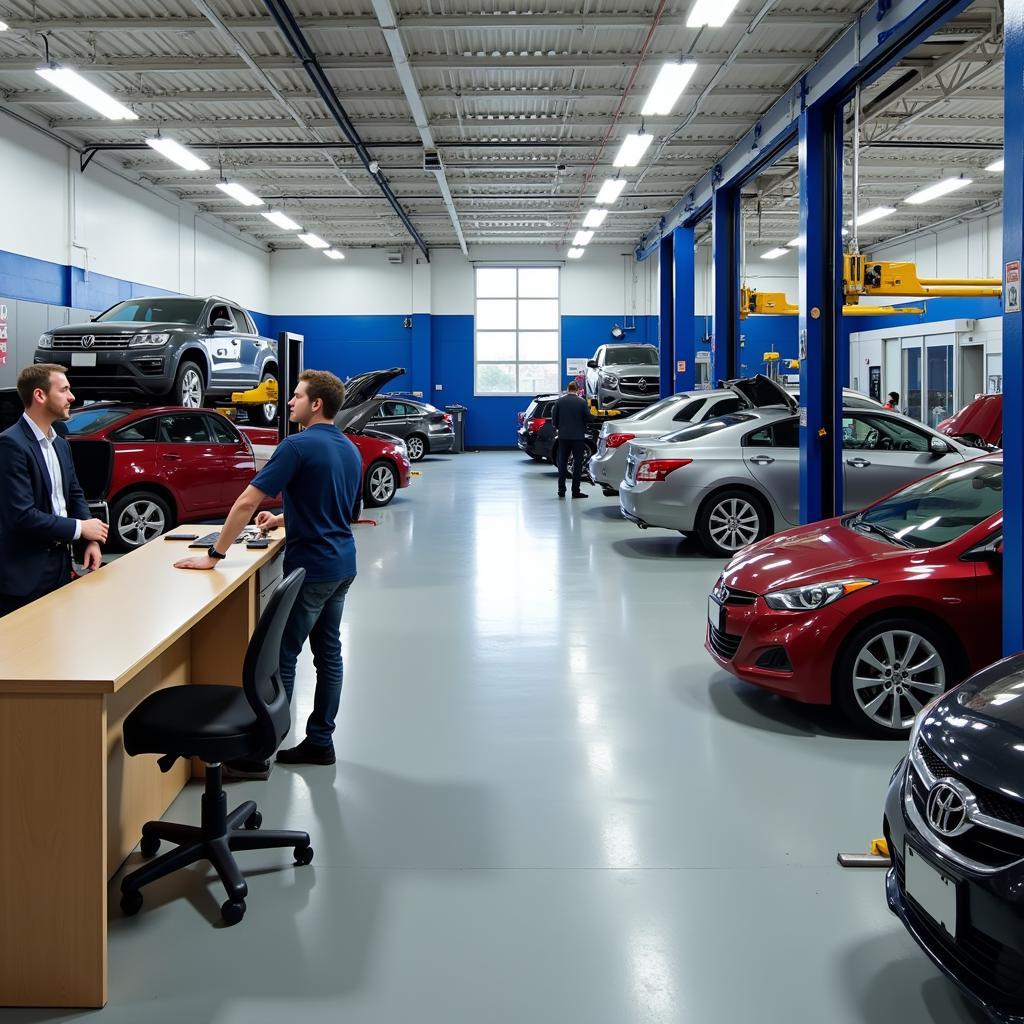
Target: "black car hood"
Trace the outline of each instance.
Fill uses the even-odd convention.
[[[376,396],[349,408],[343,408],[335,418],[335,422],[339,429],[362,432],[369,421],[374,415],[384,400],[383,396]]]
[[[345,398],[339,411],[335,418],[335,423],[339,429],[359,429],[354,423],[365,415],[364,424],[375,407],[371,400],[376,396],[382,387],[406,372],[404,368],[395,367],[391,369],[372,371],[350,378],[345,384]]]
[[[921,726],[921,736],[935,753],[968,782],[973,781],[988,788],[1024,799],[1024,654],[1018,654],[987,667],[948,693],[930,711]]]
[[[87,335],[121,335],[130,336],[141,333],[157,333],[191,331],[197,330],[196,326],[191,324],[132,321],[98,321],[81,324],[68,325],[54,328],[47,332],[56,337],[67,338],[75,338]]]
[[[756,374],[751,377],[728,381],[721,385],[731,390],[753,409],[772,407],[784,407],[795,413],[798,406],[797,399],[781,385],[762,374]]]

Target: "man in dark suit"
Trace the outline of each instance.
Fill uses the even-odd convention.
[[[17,391],[24,407],[22,418],[0,435],[0,615],[4,615],[68,583],[72,572],[71,544],[78,540],[86,541],[83,564],[88,571],[99,567],[101,560],[100,544],[106,541],[108,529],[103,521],[92,517],[74,470],[69,443],[55,432],[53,424],[68,420],[74,398],[63,367],[55,364],[33,364],[18,374]]]
[[[585,400],[578,395],[578,386],[575,380],[568,385],[568,391],[553,403],[552,423],[557,432],[558,498],[564,498],[568,459],[571,452],[574,461],[572,475],[572,498],[585,498],[589,496],[581,491],[581,477],[586,447],[587,429],[594,419]]]

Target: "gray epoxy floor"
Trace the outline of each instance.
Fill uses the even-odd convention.
[[[981,1022],[926,961],[884,906],[881,871],[844,872],[833,864],[837,849],[862,850],[879,831],[883,793],[903,745],[852,738],[826,711],[799,708],[741,684],[715,669],[702,648],[707,594],[722,566],[674,534],[639,530],[618,518],[616,500],[556,501],[553,470],[506,451],[427,459],[411,488],[358,533],[360,571],[345,614],[346,676],[334,768],[276,769],[269,782],[232,784],[232,801],[259,799],[267,827],[307,828],[317,852],[312,867],[292,868],[288,853],[242,854],[250,885],[247,917],[233,930],[217,926],[221,887],[200,867],[149,887],[142,914],[125,920],[111,902],[110,999],[103,1022],[357,1022],[361,1024],[622,1024],[778,1022]],[[78,1020],[86,1014],[0,1010],[1,1022]],[[198,790],[190,787],[169,810],[171,820],[198,820]],[[308,654],[300,667],[298,721],[305,721],[313,685]]]

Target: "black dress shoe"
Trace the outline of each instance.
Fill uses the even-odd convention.
[[[561,499],[565,497],[565,493],[563,490],[562,492],[558,492],[557,496],[560,500]]]
[[[336,763],[335,751],[332,743],[322,745],[314,744],[307,738],[292,748],[282,749],[277,752],[276,759],[277,763],[292,764],[332,765]]]
[[[588,498],[590,496],[582,491],[577,493],[573,493],[571,497],[574,499],[584,498]]]

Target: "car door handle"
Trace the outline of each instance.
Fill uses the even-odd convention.
[[[771,464],[775,461],[773,457],[763,455],[751,457],[750,462],[760,465],[767,465]]]
[[[862,458],[847,459],[847,465],[854,468],[865,468],[870,466],[871,462]]]
[[[161,458],[166,461],[181,461],[182,457],[179,455],[171,453],[164,453]]]

